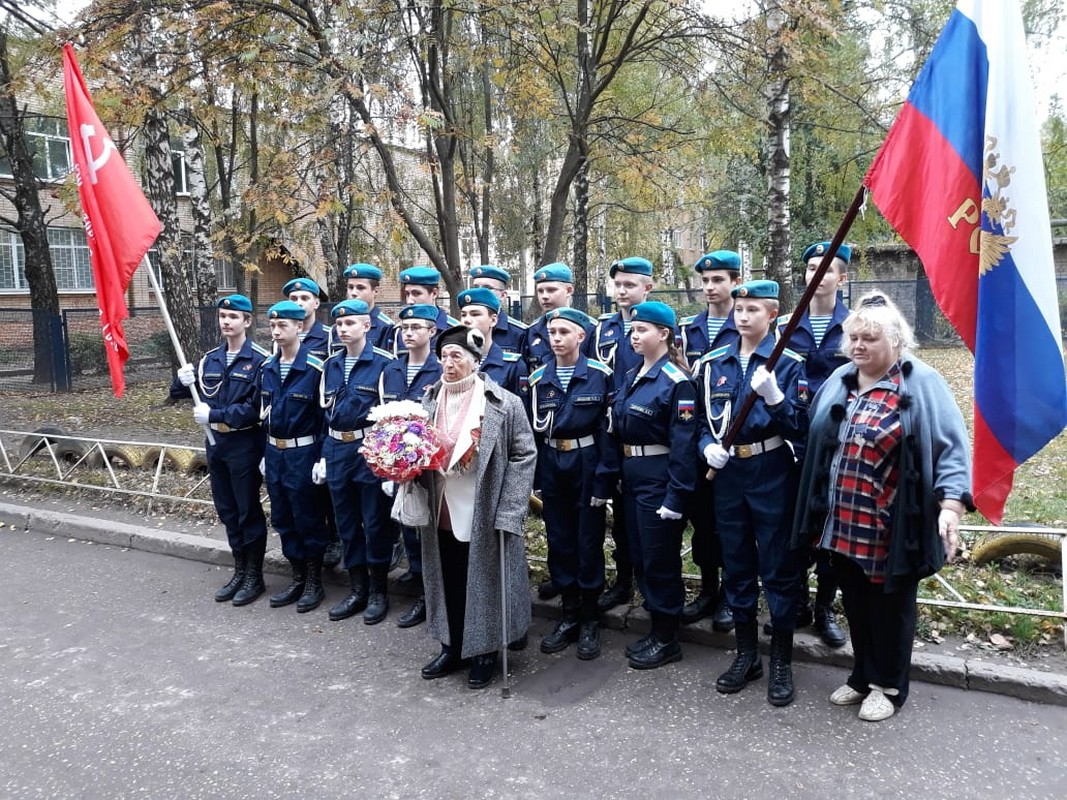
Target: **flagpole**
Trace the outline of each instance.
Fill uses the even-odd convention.
[[[155,293],[164,322],[180,365],[188,363],[175,329],[159,283],[151,264],[146,253],[142,260],[142,266],[146,268],[150,282]],[[198,405],[202,402],[195,382],[189,386],[194,403]],[[205,423],[203,426],[207,440],[210,444],[215,445],[215,440],[209,424]]]
[[[815,292],[830,266],[836,254],[864,203],[867,189],[862,183],[837,230],[817,269],[807,284],[805,291],[778,339],[764,366],[769,371],[773,370],[777,361],[800,322],[801,318],[813,299]],[[741,407],[734,416],[721,444],[724,449],[729,450],[757,399],[756,392],[750,392]],[[716,473],[715,468],[710,468],[706,475],[708,481],[714,480]]]

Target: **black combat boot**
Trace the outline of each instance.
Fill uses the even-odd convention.
[[[580,630],[578,639],[577,656],[580,660],[592,660],[600,656],[601,650],[597,605],[600,589],[582,589],[581,594],[579,617],[580,623]]]
[[[327,568],[332,568],[336,566],[341,562],[343,555],[343,545],[338,535],[335,531],[330,534],[330,540],[324,553],[323,558],[323,566]]]
[[[758,648],[758,631],[756,622],[736,623],[735,632],[737,651],[734,660],[728,670],[719,676],[716,681],[716,690],[721,693],[737,693],[749,682],[762,677],[763,670]]]
[[[648,645],[643,649],[629,656],[629,666],[635,669],[654,669],[682,659],[682,652],[676,636],[678,624],[678,617],[660,614],[652,614],[652,634]]]
[[[388,564],[371,564],[369,568],[369,596],[367,605],[363,615],[364,623],[368,625],[376,625],[385,619],[389,609],[388,586]]]
[[[832,648],[838,648],[843,646],[848,638],[838,623],[833,607],[836,589],[832,582],[826,578],[819,578],[813,614],[814,618],[812,625],[814,630],[825,644]]]
[[[351,592],[348,596],[329,609],[328,616],[331,621],[343,620],[363,611],[366,607],[368,600],[368,574],[365,564],[349,568],[349,572]]]
[[[412,606],[403,614],[397,619],[397,626],[401,628],[408,628],[416,626],[420,624],[426,620],[426,605],[422,577],[421,573],[409,573],[412,577],[410,583],[417,589],[418,595]]]
[[[242,606],[250,604],[260,597],[265,591],[265,584],[263,576],[263,567],[266,545],[266,537],[255,541],[246,547],[246,572],[241,586],[235,594],[232,600],[234,606]]]
[[[245,574],[247,566],[247,557],[243,549],[240,551],[233,551],[234,567],[234,571],[228,582],[217,590],[214,595],[215,602],[226,602],[232,600],[244,581]]]
[[[579,621],[580,601],[579,589],[577,585],[572,585],[562,589],[562,615],[554,630],[541,640],[540,647],[542,653],[550,654],[560,652],[578,640],[580,631]]]
[[[298,601],[304,592],[307,578],[307,565],[304,560],[290,559],[292,570],[292,578],[290,583],[281,591],[270,596],[269,601],[272,608],[282,607]]]
[[[601,595],[598,601],[598,611],[605,612],[619,605],[629,604],[633,597],[633,587],[632,578],[628,575],[624,577],[621,573],[617,577],[615,584]]]
[[[307,613],[317,608],[325,598],[325,594],[322,579],[322,555],[307,560],[307,576],[304,591],[297,603],[297,613]]]
[[[715,608],[712,617],[712,627],[715,632],[731,632],[734,628],[734,622],[733,615],[726,597],[724,588],[720,585],[717,595]]]
[[[791,666],[791,661],[793,642],[793,631],[784,631],[775,629],[772,633],[770,655],[767,697],[770,704],[776,706],[785,706],[794,701],[794,687]]]

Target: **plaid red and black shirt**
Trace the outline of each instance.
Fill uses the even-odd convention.
[[[848,399],[848,407],[831,481],[830,511],[821,546],[850,557],[862,568],[872,583],[883,583],[891,526],[891,510],[897,489],[899,472],[899,451],[903,433],[898,409],[900,398],[900,367],[896,363],[883,379],[866,392],[850,391]]]

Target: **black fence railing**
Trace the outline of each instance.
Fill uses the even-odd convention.
[[[110,381],[97,309],[66,309],[58,316],[28,309],[0,309],[0,392],[47,392],[79,390],[107,386]],[[921,345],[953,345],[961,341],[938,308],[926,279],[912,280],[848,281],[843,298],[847,306],[875,287],[891,295],[913,327]],[[158,307],[132,308],[124,327],[130,352],[126,373],[127,384],[170,379],[176,366],[173,350]],[[698,289],[654,290],[652,298],[673,306],[680,317],[699,312],[704,305]],[[219,342],[214,306],[200,308],[201,339],[199,352],[186,354],[195,359]],[[589,294],[576,298],[575,305],[594,316],[614,310],[610,298],[601,294]],[[524,295],[511,304],[510,315],[530,322],[541,315],[534,295]],[[257,309],[254,339],[267,347],[270,342],[264,304]],[[1067,276],[1056,277],[1061,320],[1067,317]],[[380,304],[384,312],[394,316],[401,304],[393,302]],[[329,306],[324,304],[318,315],[325,322],[329,317]],[[795,287],[795,296],[801,295],[803,287]]]

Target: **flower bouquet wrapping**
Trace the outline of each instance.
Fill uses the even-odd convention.
[[[430,520],[429,500],[426,489],[413,481],[424,471],[442,468],[445,462],[445,451],[427,413],[418,402],[404,400],[386,403],[374,408],[367,417],[374,423],[365,433],[360,449],[372,473],[397,485],[391,517],[404,525],[416,527],[428,524]]]

